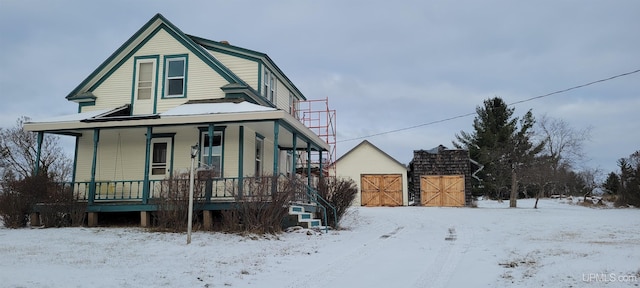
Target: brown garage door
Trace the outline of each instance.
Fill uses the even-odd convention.
[[[363,174],[361,177],[361,206],[402,206],[403,202],[403,192],[402,174]]]
[[[461,207],[465,205],[465,198],[464,175],[430,176],[424,175],[426,176],[421,176],[420,191],[421,189],[421,204],[424,206],[434,206],[457,207]]]

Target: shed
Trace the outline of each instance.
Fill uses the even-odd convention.
[[[358,189],[358,193],[353,204],[355,206],[408,206],[408,194],[407,167],[365,139],[364,141],[359,144],[335,161],[337,176],[341,178],[351,178],[356,182]]]
[[[458,149],[448,149],[442,145],[429,150],[415,150],[413,158],[409,166],[409,175],[411,190],[412,201],[418,205],[427,206],[444,206],[453,207],[470,206],[472,201],[471,186],[471,162],[468,150]]]

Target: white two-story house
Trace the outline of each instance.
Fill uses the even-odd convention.
[[[199,172],[206,171],[209,178],[208,188],[199,196],[205,210],[227,209],[238,197],[251,192],[242,190],[247,179],[277,175],[294,175],[299,158],[329,150],[327,143],[299,121],[296,115],[296,104],[307,99],[266,54],[234,46],[225,41],[218,42],[185,34],[161,15],[157,14],[152,18],[74,89],[65,98],[78,104],[77,114],[26,123],[23,129],[38,133],[39,139],[46,133],[71,136],[76,140],[72,183],[68,184],[78,199],[86,201],[90,225],[97,223],[97,212],[140,211],[144,220],[148,213],[157,209],[152,200],[160,195],[162,185],[179,174],[189,173],[192,147],[197,148],[196,163]]]

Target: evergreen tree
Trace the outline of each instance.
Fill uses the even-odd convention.
[[[532,142],[532,130],[535,120],[530,110],[520,119],[513,117],[514,109],[509,107],[499,96],[484,101],[484,105],[476,108],[477,115],[473,124],[474,131],[470,133],[462,131],[457,136],[453,144],[456,148],[469,150],[470,157],[484,165],[484,169],[477,175],[484,180],[480,183],[474,183],[473,193],[501,199],[506,196],[517,192],[517,173],[524,170],[527,166],[543,148],[543,143],[535,145]],[[514,206],[515,197],[510,195]],[[507,193],[510,189],[514,193]]]
[[[611,172],[605,181],[602,186],[608,194],[616,195],[618,193],[620,185],[620,179],[618,175],[614,172]]]

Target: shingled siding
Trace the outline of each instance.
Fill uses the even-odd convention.
[[[465,175],[465,205],[470,206],[472,201],[471,186],[471,165],[468,150],[452,150],[446,149],[443,145],[431,150],[414,150],[414,157],[410,164],[410,176],[409,174],[411,200],[415,203],[421,203],[420,198],[420,177],[424,175]]]

